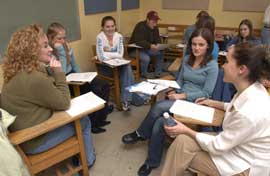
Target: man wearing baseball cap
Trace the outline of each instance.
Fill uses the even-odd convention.
[[[141,77],[146,78],[147,78],[147,74],[148,66],[150,61],[150,57],[152,57],[152,55],[155,60],[156,58],[155,65],[155,77],[160,77],[162,71],[163,57],[164,59],[163,53],[158,50],[157,48],[157,44],[162,42],[161,41],[157,24],[160,19],[157,12],[152,10],[147,13],[147,15],[146,20],[142,21],[138,23],[137,24],[134,29],[132,35],[130,39],[129,44],[135,44],[141,47],[140,52]],[[135,49],[130,47],[129,52],[129,53],[131,57],[135,57]]]

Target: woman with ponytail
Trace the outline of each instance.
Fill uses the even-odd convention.
[[[238,91],[230,103],[225,103],[212,100],[202,99],[196,101],[200,104],[224,110],[225,114],[223,122],[223,131],[215,135],[197,132],[191,129],[180,122],[174,127],[169,127],[165,126],[165,130],[168,135],[177,137],[169,148],[163,170],[161,176],[179,176],[184,175],[186,168],[192,168],[198,170],[202,173],[208,175],[232,175],[269,176],[270,172],[270,155],[269,151],[270,147],[270,108],[269,110],[270,103],[268,93],[264,86],[260,82],[261,79],[269,77],[270,71],[270,61],[267,51],[263,47],[246,42],[237,44],[229,48],[227,56],[227,61],[224,65],[224,81],[232,83]]]

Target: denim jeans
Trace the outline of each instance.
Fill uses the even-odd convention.
[[[127,90],[126,87],[131,86],[134,82],[134,76],[130,64],[125,65],[119,66],[120,85],[121,97],[121,102],[131,102],[132,98],[132,93]],[[113,73],[111,69],[107,66],[106,66],[103,65],[98,68],[101,72],[107,76],[113,76]]]
[[[35,154],[40,153],[46,151],[63,142],[76,134],[74,124],[68,124],[66,125],[58,128],[46,134],[45,138],[42,144],[38,147],[32,151],[27,151],[28,154]],[[88,117],[83,117],[80,121],[82,129],[82,133],[83,137],[84,145],[86,156],[88,166],[92,165],[95,159],[94,147],[91,134],[91,123]]]
[[[270,44],[270,28],[264,27],[263,27],[261,32],[261,36],[262,44],[264,44],[268,46],[269,48]]]
[[[162,52],[160,51],[144,50],[140,50],[140,64],[141,74],[142,76],[146,76],[148,68],[148,66],[150,62],[150,58],[151,56],[155,57],[156,60],[155,65],[155,73],[156,75],[161,74],[162,70],[163,60],[164,62],[164,56]],[[136,50],[132,50],[129,54],[131,57],[135,57],[136,55]]]
[[[165,135],[164,126],[164,122],[163,113],[168,111],[175,101],[173,100],[165,100],[158,102],[152,107],[144,120],[141,124],[137,131],[140,136],[146,139],[149,139],[148,155],[146,160],[145,163],[150,166],[153,167],[158,167],[160,164],[162,157],[164,143],[166,134]]]

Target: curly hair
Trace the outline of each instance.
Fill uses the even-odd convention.
[[[4,58],[3,68],[4,78],[5,83],[6,83],[12,79],[16,74],[22,71],[26,71],[29,73],[33,71],[34,70],[38,70],[39,66],[39,52],[41,48],[39,41],[41,37],[45,35],[41,26],[36,24],[32,24],[19,29],[15,32],[12,34],[11,39],[8,45]]]

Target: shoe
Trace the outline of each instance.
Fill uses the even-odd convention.
[[[112,122],[108,121],[104,120],[105,121],[102,121],[99,123],[99,127],[102,127],[110,124]]]
[[[92,133],[97,134],[101,133],[106,132],[106,129],[104,129],[100,127],[92,127],[91,130]]]
[[[125,144],[133,144],[139,141],[141,141],[145,140],[145,139],[138,135],[136,131],[135,131],[132,133],[127,134],[122,137],[122,142]]]
[[[122,110],[125,111],[129,111],[130,109],[130,107],[129,102],[122,102]]]
[[[108,113],[109,114],[113,112],[114,108],[114,106],[112,105],[108,105],[107,109]]]
[[[148,176],[151,172],[154,167],[151,167],[146,164],[144,164],[139,168],[138,172],[138,176]]]

